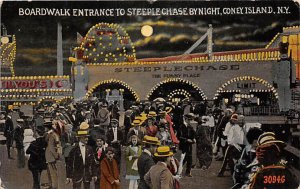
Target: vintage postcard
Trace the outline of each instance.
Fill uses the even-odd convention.
[[[274,189],[295,189],[299,187],[300,129],[300,12],[299,1],[165,1],[161,0],[127,1],[10,1],[0,0],[1,25],[0,70],[0,189],[38,189],[42,188],[57,189],[100,189],[160,189],[197,189],[249,188]]]

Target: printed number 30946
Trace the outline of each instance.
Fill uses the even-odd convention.
[[[285,183],[285,175],[281,176],[264,176],[264,182],[262,183],[266,184],[270,184],[281,183]]]

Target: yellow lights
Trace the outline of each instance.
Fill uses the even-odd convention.
[[[131,93],[134,97],[136,101],[140,101],[140,99],[136,92],[137,91],[135,91],[126,83],[122,81],[115,79],[111,79],[107,80],[101,81],[96,84],[86,93],[85,98],[87,98],[92,95],[93,91],[99,86],[104,84],[115,83],[122,85],[124,87],[131,92]],[[109,92],[110,90],[111,89],[106,89],[106,92]]]
[[[181,95],[185,97],[183,98],[187,98],[191,97],[191,94],[187,91],[183,89],[176,89],[170,93],[167,97],[168,97],[169,101],[173,101],[171,100],[175,97],[173,96]]]
[[[242,91],[238,90],[225,90],[226,87],[232,83],[240,81],[255,81],[260,83],[268,88],[268,89],[263,90],[259,89],[253,89],[249,90],[249,93],[255,93],[260,92],[258,93],[265,92],[272,92],[276,98],[278,98],[278,94],[274,87],[267,81],[261,78],[260,78],[253,76],[241,76],[232,79],[226,82],[220,87],[218,89],[216,92],[217,92],[214,97],[213,99],[215,100],[219,97],[221,93],[239,93]],[[253,96],[249,95],[251,96],[246,96],[242,94],[240,94],[241,96],[236,97],[239,98],[249,98]]]
[[[147,95],[146,99],[149,100],[150,96],[152,96],[153,92],[159,87],[164,84],[171,82],[174,82],[185,83],[194,87],[200,94],[203,99],[203,100],[207,100],[207,98],[205,94],[203,92],[197,85],[192,82],[179,78],[170,78],[160,82],[153,87]]]
[[[108,64],[118,62],[127,61],[126,53],[133,57],[130,57],[130,62],[136,61],[135,49],[131,40],[126,31],[120,26],[116,24],[102,23],[98,23],[89,29],[86,35],[80,45],[80,48],[84,49],[83,54],[83,58],[87,64],[94,64],[92,65],[103,64],[103,62]],[[121,52],[125,54],[120,55],[120,49],[124,49]],[[102,57],[109,53],[109,57]],[[121,58],[114,58],[118,56]],[[77,51],[77,48],[73,49]]]

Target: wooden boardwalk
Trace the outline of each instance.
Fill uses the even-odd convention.
[[[181,186],[182,189],[199,189],[197,188],[206,189],[228,189],[231,187],[232,183],[231,177],[229,175],[225,175],[225,177],[217,177],[217,172],[221,165],[221,161],[214,161],[209,169],[205,171],[198,169],[192,169],[193,178],[185,177],[180,180]],[[15,150],[12,154],[15,159],[13,160],[7,160],[6,145],[0,145],[0,160],[2,164],[0,168],[0,176],[3,182],[7,189],[32,189],[32,178],[31,173],[26,166],[25,168],[21,169],[16,168],[16,154]],[[58,167],[60,168],[59,177],[59,189],[72,189],[72,184],[65,184],[65,168],[63,162],[60,162]],[[125,175],[125,161],[122,157],[121,178],[121,189],[128,189],[128,182],[124,179]],[[47,183],[47,174],[45,170],[42,174],[42,183]],[[94,188],[91,184],[91,189],[95,189]]]

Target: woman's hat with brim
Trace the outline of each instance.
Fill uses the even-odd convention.
[[[86,122],[82,122],[80,125],[78,132],[77,130],[77,135],[78,137],[85,136],[90,136],[88,135],[89,131],[89,124]]]
[[[166,107],[165,110],[168,115],[173,109],[172,107]]]
[[[238,114],[232,114],[230,118],[230,120],[234,121],[238,121]]]
[[[171,151],[169,146],[160,146],[159,148],[158,146],[156,153],[154,153],[154,156],[157,157],[168,157],[173,155],[173,152]]]
[[[160,142],[158,138],[156,137],[152,137],[147,135],[145,136],[144,137],[142,142],[147,144],[158,145],[159,147],[160,143]]]
[[[286,144],[282,141],[278,140],[275,138],[275,134],[272,132],[267,132],[263,133],[263,134],[259,136],[258,141],[257,139],[258,146],[260,146],[268,144],[280,144],[283,148],[285,145]]]
[[[151,117],[156,117],[157,115],[155,111],[150,111],[147,116],[148,118]]]

